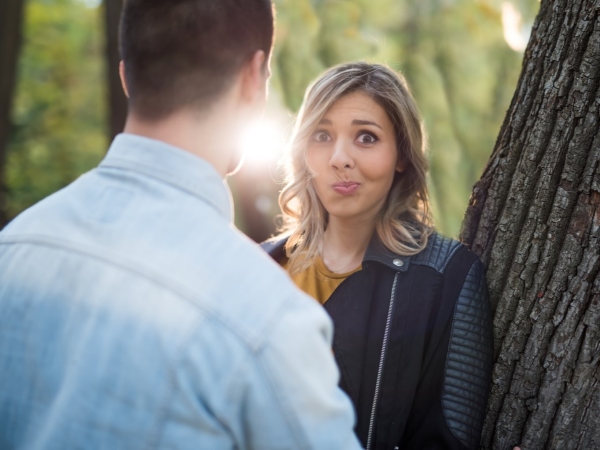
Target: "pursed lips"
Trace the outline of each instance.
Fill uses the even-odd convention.
[[[333,190],[338,193],[342,195],[351,195],[359,188],[360,184],[359,182],[351,181],[346,181],[344,182],[339,182],[332,185]]]

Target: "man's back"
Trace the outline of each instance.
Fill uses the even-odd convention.
[[[217,172],[204,160],[165,144],[132,135],[120,135],[101,166],[17,218],[0,235],[0,448],[354,448],[357,444],[350,432],[352,419],[347,398],[337,389],[337,374],[328,348],[332,325],[318,305],[295,290],[283,272],[231,226],[229,194]]]

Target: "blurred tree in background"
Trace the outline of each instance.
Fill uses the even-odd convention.
[[[273,66],[271,108],[285,115],[281,127],[288,129],[308,84],[325,68],[344,61],[359,59],[385,63],[403,72],[412,88],[425,120],[430,140],[431,179],[430,184],[435,216],[439,229],[450,235],[457,235],[472,187],[490,153],[516,84],[528,31],[539,6],[537,0],[500,1],[489,0],[275,0],[278,13],[277,34]],[[10,217],[69,182],[98,163],[118,125],[112,123],[110,96],[115,92],[106,76],[107,71],[114,76],[114,62],[107,62],[114,30],[108,20],[120,0],[106,0],[106,6],[98,0],[28,0],[26,6],[23,49],[20,60],[17,93],[12,110],[12,128],[5,172],[8,195],[7,210]],[[273,180],[282,178],[274,163],[244,169],[231,182],[237,202],[237,222],[253,239],[261,240],[274,230],[273,217],[277,213],[276,198],[279,187]]]
[[[24,0],[5,0],[0,6],[0,229],[8,219],[7,209],[8,189],[5,180],[5,165],[8,148],[8,141],[12,131],[11,108],[15,92],[16,77],[18,56],[20,52],[22,37],[22,20],[24,5]]]
[[[69,183],[79,175],[97,164],[106,150],[106,89],[103,75],[104,57],[102,50],[103,36],[98,21],[98,11],[77,0],[32,0],[26,2],[24,30],[24,43],[18,67],[17,93],[12,110],[13,127],[6,162],[5,175],[8,191],[7,211],[10,218],[27,207]]]

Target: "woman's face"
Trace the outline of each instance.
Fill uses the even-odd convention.
[[[397,155],[395,131],[392,122],[383,108],[363,92],[358,91],[344,96],[335,102],[326,113],[309,140],[307,152],[307,164],[317,175],[312,181],[318,196],[329,214],[329,220],[362,220],[373,221],[383,205],[390,189],[396,172],[402,172],[404,167]]]

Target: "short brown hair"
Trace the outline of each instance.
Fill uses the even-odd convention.
[[[120,24],[120,52],[125,65],[125,76],[128,88],[130,108],[139,116],[149,120],[162,118],[183,107],[193,107],[202,109],[224,92],[243,65],[256,51],[263,50],[268,58],[273,44],[274,16],[271,0],[125,0]]]

